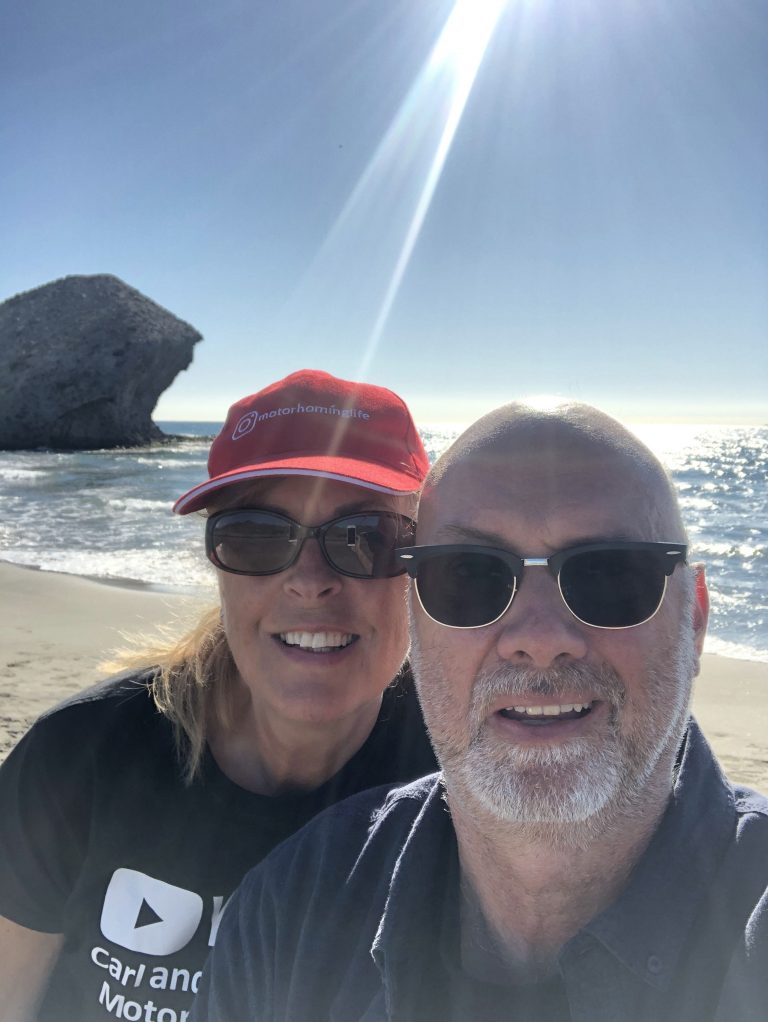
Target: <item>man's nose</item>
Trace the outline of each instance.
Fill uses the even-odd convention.
[[[548,668],[567,659],[582,659],[588,651],[586,626],[577,621],[563,602],[557,582],[545,566],[527,567],[510,606],[498,623],[497,651],[501,659],[541,669]]]
[[[283,574],[283,587],[286,592],[303,600],[312,601],[326,598],[339,592],[343,585],[343,577],[330,566],[322,552],[319,542],[316,537],[308,537],[303,540],[302,548],[297,559]]]

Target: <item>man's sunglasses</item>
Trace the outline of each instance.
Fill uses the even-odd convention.
[[[396,551],[414,580],[418,598],[426,614],[436,622],[449,627],[466,629],[486,626],[498,621],[510,606],[527,567],[547,567],[556,580],[565,605],[580,622],[597,628],[614,629],[634,627],[650,620],[661,607],[668,580],[677,564],[685,563],[687,546],[672,543],[629,542],[599,542],[562,550],[546,558],[523,558],[505,550],[475,545],[450,545],[416,546]]]
[[[208,518],[206,528],[206,554],[216,567],[231,573],[254,576],[275,574],[287,569],[297,560],[306,539],[316,538],[326,562],[338,573],[355,578],[388,578],[403,574],[407,569],[406,563],[394,557],[396,549],[406,547],[413,538],[415,521],[398,513],[386,511],[374,511],[344,515],[316,527],[307,527],[282,514],[262,509],[242,508],[217,512]]]

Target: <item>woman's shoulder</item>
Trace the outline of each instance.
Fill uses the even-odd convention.
[[[163,725],[152,694],[152,671],[137,672],[133,671],[110,677],[68,697],[39,716],[8,757],[13,759],[15,751],[25,749],[31,751],[38,748],[46,750],[46,759],[53,759],[57,747],[66,748],[68,761],[75,757],[78,748],[92,756],[95,749],[109,750],[121,745],[140,729],[144,730],[155,721]]]
[[[170,723],[157,711],[151,691],[151,674],[132,672],[110,678],[68,698],[39,717],[22,737],[0,766],[0,812],[7,811],[9,805],[36,805],[36,815],[60,813],[74,819],[87,819],[99,792],[111,792],[111,797],[119,798],[118,791],[130,791],[132,786],[157,786],[160,779],[177,776],[175,749]]]
[[[141,672],[127,671],[107,678],[69,696],[40,715],[37,722],[52,721],[59,723],[70,717],[109,715],[119,714],[123,715],[154,711],[154,700],[152,694],[152,682],[155,671],[150,669]]]

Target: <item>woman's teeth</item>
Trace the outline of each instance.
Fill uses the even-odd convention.
[[[352,634],[333,632],[319,632],[315,633],[303,632],[288,632],[279,634],[280,639],[285,645],[321,653],[334,651],[345,647],[356,637]]]

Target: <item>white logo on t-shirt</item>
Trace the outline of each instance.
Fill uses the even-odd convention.
[[[181,888],[128,868],[119,868],[114,872],[107,889],[100,921],[101,931],[105,938],[132,951],[152,955],[169,955],[181,949],[192,939],[202,918],[203,900],[197,893]]]

